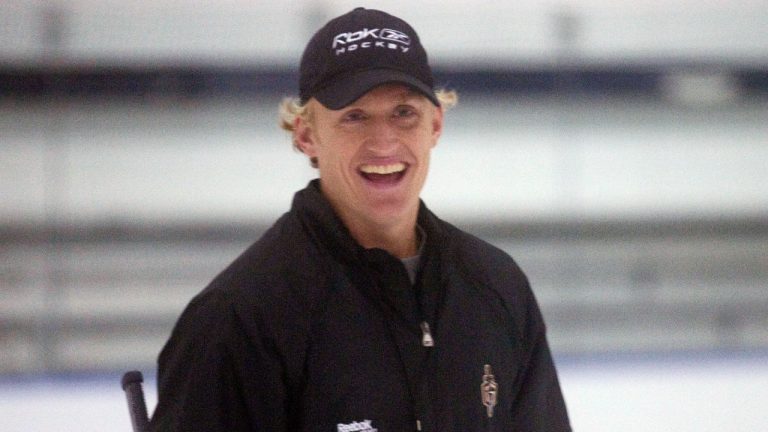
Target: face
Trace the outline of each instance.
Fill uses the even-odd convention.
[[[295,139],[304,153],[317,159],[322,190],[344,222],[384,228],[388,225],[415,223],[419,202],[419,196],[426,179],[431,151],[436,144],[442,129],[443,112],[422,95],[401,85],[383,85],[372,90],[350,105],[339,110],[329,110],[313,99],[309,101],[311,113],[308,121],[297,120]]]

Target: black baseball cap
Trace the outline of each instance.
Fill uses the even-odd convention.
[[[337,110],[350,104],[375,87],[386,83],[401,83],[423,94],[436,106],[440,105],[434,91],[434,79],[427,59],[427,55],[414,29],[401,19],[381,11],[361,7],[331,20],[326,25],[316,32],[307,45],[301,58],[299,88],[300,103],[305,104],[312,96],[328,109]]]

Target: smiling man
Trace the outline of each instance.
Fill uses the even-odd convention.
[[[306,103],[312,114],[311,122],[298,117],[295,123],[295,138],[297,146],[310,157],[317,161],[322,192],[357,242],[365,248],[381,248],[400,258],[414,256],[417,252],[416,222],[419,205],[419,195],[426,180],[430,154],[442,130],[443,112],[423,95],[401,84],[391,83],[374,88],[350,104],[338,110],[330,110],[313,98]]]
[[[298,99],[284,101],[281,125],[292,133],[294,146],[307,156],[320,175],[295,196],[291,209],[189,304],[159,358],[159,401],[151,422],[151,430],[190,431],[350,431],[375,432],[570,431],[569,422],[545,334],[544,322],[525,276],[507,254],[435,217],[419,198],[429,170],[430,155],[442,133],[445,109],[455,103],[455,93],[435,90],[427,56],[415,31],[404,21],[383,12],[358,8],[327,23],[309,42],[302,57]]]

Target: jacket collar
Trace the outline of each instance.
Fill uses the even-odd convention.
[[[319,179],[314,179],[302,190],[295,194],[291,208],[298,214],[301,221],[314,240],[326,245],[336,256],[344,261],[381,261],[393,257],[383,249],[365,249],[356,242],[335,212],[328,201],[321,192]],[[427,239],[423,254],[428,256],[439,250],[441,245],[444,241],[438,219],[426,206],[423,201],[420,201],[417,223],[424,229]]]
[[[421,258],[421,267],[414,290],[407,278],[407,274],[398,259],[382,249],[365,249],[356,242],[321,192],[318,180],[312,180],[306,188],[296,193],[292,204],[292,213],[296,214],[304,228],[315,244],[321,245],[322,251],[330,253],[339,263],[365,271],[348,273],[346,277],[358,278],[356,285],[362,288],[363,292],[393,307],[404,320],[414,326],[414,331],[419,332],[418,324],[425,318],[434,324],[441,297],[445,267],[441,264],[443,254],[447,254],[448,240],[441,222],[421,201],[417,222],[426,232],[426,241]],[[406,283],[381,283],[387,279],[393,277],[398,280],[393,266],[402,266],[402,277],[406,278]],[[369,276],[379,281],[373,283]]]

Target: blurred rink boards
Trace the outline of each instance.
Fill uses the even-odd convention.
[[[762,103],[701,109],[668,106],[665,102],[583,101],[498,100],[469,93],[448,118],[443,140],[435,150],[424,199],[440,216],[506,249],[527,272],[547,318],[553,349],[562,353],[692,350],[757,349],[768,347],[768,228],[766,224],[768,137],[768,109]],[[303,156],[290,149],[290,140],[276,127],[276,97],[261,101],[194,101],[191,106],[156,106],[151,103],[108,103],[70,102],[65,112],[52,114],[50,104],[4,109],[2,117],[3,221],[0,269],[2,326],[0,373],[29,373],[151,367],[181,308],[289,206],[291,198],[314,174]],[[51,131],[40,117],[57,116],[59,124]]]
[[[576,431],[758,431],[768,422],[761,404],[768,399],[768,101],[768,1],[707,2],[611,2],[595,0],[550,2],[480,3],[468,10],[465,1],[437,2],[388,2],[386,7],[417,27],[434,63],[438,84],[458,90],[461,103],[447,114],[444,135],[433,154],[424,200],[439,216],[507,250],[528,274],[543,311]],[[312,29],[327,18],[368,3],[303,1],[277,5],[239,0],[216,2],[169,0],[137,4],[107,0],[42,1],[20,0],[0,3],[0,414],[2,431],[53,430],[130,430],[119,379],[122,370],[139,369],[149,376],[148,396],[153,407],[155,359],[184,305],[289,207],[292,194],[316,175],[303,156],[291,149],[290,138],[276,127],[279,100],[294,93],[298,57]]]

